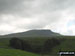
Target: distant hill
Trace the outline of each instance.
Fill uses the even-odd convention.
[[[18,33],[10,34],[2,36],[5,37],[49,37],[56,36],[60,36],[60,34],[52,32],[51,30],[29,30],[29,31]]]

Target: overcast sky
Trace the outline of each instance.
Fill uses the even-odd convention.
[[[60,33],[66,35],[75,35],[75,0],[0,0],[0,35],[12,33],[21,32],[33,29],[51,29],[52,31]]]

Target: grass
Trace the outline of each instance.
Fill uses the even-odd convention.
[[[70,36],[72,37],[68,36],[64,36],[64,37],[66,40],[59,45],[53,48],[51,55],[52,54],[56,54],[54,55],[58,56],[58,52],[61,51],[75,51],[75,37]]]
[[[62,51],[75,51],[75,36],[63,36],[59,37],[55,37],[59,39],[64,38],[65,40],[59,45],[53,48],[51,53],[49,53],[49,56],[58,56],[58,52],[61,50]],[[2,55],[4,56],[8,55],[6,56],[10,55],[8,56],[24,56],[27,55],[25,56],[29,55],[32,56],[30,55],[34,56],[38,56],[35,54],[34,54],[27,52],[19,50],[9,49],[0,48],[0,56],[2,56]],[[39,38],[41,37],[37,37],[33,38],[31,37],[27,38],[29,37],[26,38],[22,37],[24,38],[20,38],[27,41],[33,46],[35,46],[39,45],[39,46],[44,44],[44,43],[47,39],[51,39],[48,37],[44,38],[46,37],[42,38],[44,37]],[[0,41],[0,46],[6,47],[7,48],[8,47],[9,48],[8,44],[9,46],[9,40],[12,38],[1,38]],[[43,55],[46,56],[48,55]],[[14,55],[11,55],[12,54]],[[5,54],[6,54],[6,55],[5,55]]]
[[[9,47],[9,40],[12,38],[0,38],[0,48],[4,47],[7,48]]]
[[[15,49],[10,49],[0,48],[0,56],[39,56],[39,55],[32,53],[28,52]]]

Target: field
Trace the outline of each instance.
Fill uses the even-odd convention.
[[[60,45],[58,45],[52,48],[52,51],[48,53],[49,56],[58,56],[59,54],[58,53],[59,53],[59,51],[75,51],[75,37],[74,36],[61,36],[61,37],[54,37],[58,39],[64,39],[64,41],[62,41]],[[29,52],[21,51],[21,50],[15,50],[9,47],[9,41],[11,38],[2,38],[0,39],[0,54],[1,56],[4,56],[4,55],[6,52],[7,56],[9,55],[9,56],[17,56],[18,54],[16,52],[19,52],[19,56],[21,55],[22,56],[28,53],[29,56],[31,56],[30,54],[32,54],[32,53],[28,53]],[[45,37],[44,38],[42,37],[41,39],[40,37],[35,37],[35,38],[29,37],[29,38],[24,38],[25,37],[19,38],[28,41],[33,47],[36,48],[36,46],[40,45],[39,46],[42,46],[44,44],[45,41],[49,39],[52,39],[48,37],[45,38]],[[42,54],[38,54],[38,55],[34,54],[32,56],[37,56]],[[42,56],[47,56],[47,54]],[[14,52],[14,54],[13,55],[11,55]],[[10,53],[10,54],[7,54]],[[52,37],[52,38],[54,38]],[[4,52],[4,51],[6,51]],[[27,55],[26,56],[27,56]]]
[[[24,51],[14,49],[10,49],[0,48],[0,56],[39,56],[39,55],[32,53]]]
[[[59,45],[53,48],[51,55],[52,54],[53,54],[57,56],[58,56],[58,52],[61,51],[75,51],[75,37],[73,36],[74,37],[70,36],[64,36],[63,38],[66,40]]]

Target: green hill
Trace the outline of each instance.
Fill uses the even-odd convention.
[[[57,36],[57,37],[55,37],[55,38],[61,39],[62,37],[65,40],[61,42],[61,44],[54,47],[51,52],[49,52],[49,54],[48,54],[49,56],[58,56],[58,53],[61,50],[61,51],[75,51],[75,36]],[[30,37],[30,38],[27,37],[27,38],[25,38],[23,37],[23,38],[19,38],[28,41],[34,47],[36,48],[36,46],[40,45],[39,46],[42,46],[44,44],[45,41],[49,39],[52,39],[48,37],[40,38],[40,37],[36,37],[35,39],[34,37]],[[9,48],[8,44],[9,44],[9,41],[11,38],[2,38],[0,39],[0,47],[2,47],[3,46],[3,48],[0,48],[0,54],[2,52],[1,50],[10,50],[9,53],[11,52],[12,53],[12,50],[14,51],[13,49],[3,49],[3,48]],[[15,50],[16,52],[19,52],[17,50]],[[22,51],[24,53],[24,51]],[[15,56],[14,54],[13,56]],[[46,54],[45,56],[47,56]],[[52,38],[54,38],[52,37]],[[6,52],[6,51],[5,51]],[[27,52],[28,53],[28,52]],[[36,55],[36,54],[35,54]],[[1,55],[2,56],[2,55]],[[17,56],[17,55],[16,55]]]
[[[0,56],[39,56],[39,55],[32,53],[19,50],[14,49],[10,49],[0,48]]]
[[[49,37],[56,36],[60,36],[60,34],[53,32],[50,30],[30,30],[28,31],[19,33],[15,33],[6,35],[0,36],[3,37]]]

